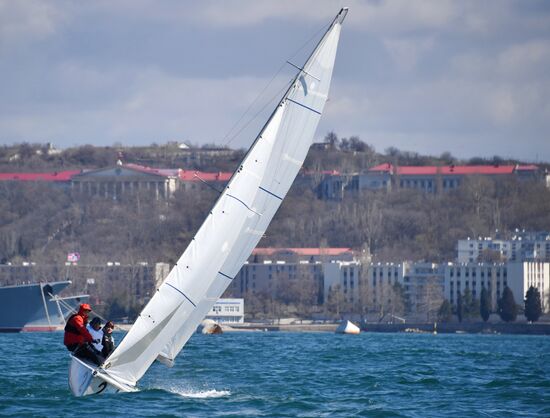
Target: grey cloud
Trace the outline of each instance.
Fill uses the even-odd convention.
[[[339,7],[332,1],[211,1],[197,2],[133,0],[81,2],[65,1],[0,2],[0,142],[23,141],[53,141],[62,147],[87,142],[102,144],[162,142],[176,138],[199,143],[220,142],[285,59],[300,64],[311,42],[295,58],[291,55],[313,35],[319,33]],[[350,13],[342,33],[331,96],[316,137],[322,138],[329,129],[343,135],[358,135],[381,150],[390,146],[436,154],[447,150],[462,156],[501,154],[521,158],[550,158],[550,107],[547,100],[550,90],[550,7],[547,2],[506,0],[502,1],[395,0],[391,1],[350,1]],[[252,140],[259,122],[251,124],[232,145],[247,146]],[[276,79],[281,87],[291,69],[286,65],[284,75]]]

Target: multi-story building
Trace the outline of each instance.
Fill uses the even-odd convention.
[[[405,273],[403,279],[404,292],[408,303],[408,307],[409,314],[421,320],[434,321],[438,311],[444,299],[444,269],[442,265],[433,263],[423,262],[417,262],[415,263],[405,262]]]
[[[97,196],[116,199],[125,194],[133,194],[144,191],[152,193],[157,198],[168,198],[174,194],[178,184],[179,169],[156,169],[130,164],[124,164],[120,163],[115,166],[96,170],[86,171],[72,177],[70,182],[70,186],[73,191],[91,196]]]
[[[364,173],[351,173],[345,174],[337,172],[325,173],[320,177],[318,189],[320,198],[326,199],[341,200],[347,192],[352,195],[362,190],[376,190],[409,189],[419,190],[430,193],[455,189],[461,185],[467,177],[476,176],[482,176],[495,179],[514,178],[521,180],[533,180],[547,182],[548,175],[544,173],[535,165],[513,165],[439,166],[395,166],[389,163],[385,163],[370,168]]]
[[[444,297],[449,300],[452,305],[456,304],[459,291],[462,295],[465,290],[469,289],[473,297],[479,299],[483,286],[490,292],[493,309],[495,309],[505,287],[509,287],[513,293],[516,303],[521,304],[529,287],[533,286],[540,291],[545,311],[548,311],[548,299],[550,287],[550,262],[526,261],[524,262],[490,263],[448,263],[445,267],[444,290]]]
[[[219,190],[223,189],[229,180],[232,173],[226,172],[205,172],[177,169],[160,169],[131,164],[123,164],[119,161],[116,166],[93,170],[77,170],[47,173],[0,173],[0,181],[24,181],[45,182],[69,189],[74,192],[90,196],[96,196],[113,199],[117,199],[124,195],[129,195],[144,192],[150,193],[157,199],[163,199],[170,198],[177,189],[192,190],[209,186]]]
[[[302,292],[315,294],[316,303],[323,303],[324,294],[325,266],[335,262],[353,262],[353,252],[348,248],[256,248],[230,285],[229,291],[233,296],[242,297],[248,294],[262,294],[284,299],[293,297],[288,292]]]
[[[386,188],[415,189],[433,193],[440,191],[455,189],[460,186],[466,177],[475,175],[496,178],[514,177],[521,180],[528,179],[535,180],[541,177],[540,169],[535,165],[485,165],[463,166],[456,165],[444,166],[396,166],[386,163],[371,168],[364,174],[359,175],[364,178],[358,183],[369,188]]]
[[[244,321],[244,299],[240,298],[221,298],[214,304],[206,316],[206,319],[210,319],[218,323],[232,324],[243,323]]]
[[[392,289],[395,283],[404,284],[405,266],[403,263],[376,263],[366,266],[366,272],[364,284],[367,305],[369,309],[379,311],[391,301]]]
[[[490,237],[471,239],[459,240],[457,245],[458,253],[457,261],[463,263],[483,261],[484,257],[488,257],[492,254],[498,255],[502,260],[515,261],[533,260],[550,261],[550,233],[546,232],[521,232],[517,231],[510,239],[501,239]]]
[[[343,302],[349,305],[353,305],[362,302],[362,296],[361,292],[364,291],[364,285],[361,278],[362,266],[359,261],[334,261],[332,262],[323,263],[322,267],[323,275],[323,294],[322,299],[323,303],[327,303],[332,292],[339,292],[339,296],[343,297]]]

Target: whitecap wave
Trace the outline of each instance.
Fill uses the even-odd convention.
[[[195,391],[188,391],[184,390],[174,392],[183,397],[190,398],[199,398],[203,399],[208,398],[217,398],[230,396],[231,392],[227,390],[223,390],[217,391],[219,390],[211,389],[213,390]]]
[[[226,397],[231,395],[231,392],[229,390],[203,389],[199,389],[187,387],[176,386],[166,387],[160,388],[166,391],[180,396],[186,398],[204,399]]]

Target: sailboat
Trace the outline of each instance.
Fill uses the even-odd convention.
[[[263,235],[301,168],[310,146],[327,98],[342,24],[348,12],[348,8],[342,8],[331,23],[314,50],[299,71],[263,127],[193,239],[169,274],[140,314],[132,327],[115,350],[99,368],[72,356],[69,371],[69,385],[73,394],[79,396],[110,392],[137,392],[137,384],[155,360],[172,367],[176,357],[210,309],[232,281]]]

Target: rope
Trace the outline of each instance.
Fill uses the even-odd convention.
[[[72,313],[76,313],[78,312],[74,307],[63,300],[58,298],[52,294],[48,292],[48,295],[54,300],[61,305],[70,312]],[[92,310],[91,312],[97,317],[99,317],[104,323],[108,322],[108,320],[97,313],[96,311]],[[123,330],[123,328],[115,324],[114,327],[120,330]]]
[[[287,64],[294,65],[289,62],[291,60],[316,38],[319,36],[319,33],[326,31],[330,25],[325,24],[318,30],[305,42],[282,64],[267,84],[260,92],[233,126],[229,130],[222,140],[222,144],[225,140],[225,146],[227,146],[247,127],[264,111],[266,107],[270,105],[281,93],[287,89],[294,78],[287,82],[282,88],[278,90],[276,94],[270,98],[260,110],[252,117],[234,134],[230,136],[232,131],[237,127],[249,112],[254,105],[255,105]]]

